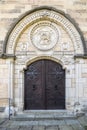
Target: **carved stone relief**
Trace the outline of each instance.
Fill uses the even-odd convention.
[[[30,44],[27,42],[20,42],[17,44],[16,51],[27,51],[28,50],[28,46]]]
[[[74,63],[74,59],[73,56],[70,56],[67,55],[63,56],[61,60],[64,64],[65,65],[73,64]]]
[[[31,24],[32,23],[34,24],[38,22],[36,21],[44,21],[42,20],[55,21],[51,23],[56,23],[61,25],[66,31],[67,33],[70,37],[74,45],[76,55],[77,54],[83,54],[84,50],[83,51],[83,46],[80,36],[78,32],[71,22],[66,18],[62,15],[61,14],[54,11],[45,10],[44,8],[44,10],[40,10],[35,12],[30,15],[27,15],[29,16],[23,18],[19,24],[17,25],[16,26],[12,32],[11,35],[8,40],[7,53],[12,53],[13,55],[15,47],[17,38],[19,37],[21,32],[23,32],[23,29],[27,28],[25,27]],[[56,30],[54,26],[50,27],[49,25],[47,29],[46,30],[47,25],[43,25],[45,29],[44,29],[41,27],[40,26],[34,29],[32,32],[35,36],[32,36],[32,38],[31,38],[34,45],[39,49],[41,49],[43,45],[43,49],[43,50],[52,48],[56,43],[58,39],[58,36],[57,38],[55,31],[56,33]],[[54,43],[53,44],[53,39],[54,39],[51,33],[52,30],[53,34],[55,38],[56,39]],[[37,36],[38,38],[36,42],[35,43],[36,37]],[[38,40],[40,43],[38,43],[40,45],[37,45],[37,44]],[[35,34],[37,31],[38,33],[35,35]],[[49,29],[50,31],[48,31]]]
[[[70,42],[64,42],[63,44],[62,42],[61,50],[64,51],[68,51],[70,46],[69,43]]]
[[[23,51],[26,51],[28,47],[28,43],[21,43],[21,48],[19,48]]]
[[[58,42],[59,36],[59,32],[58,28],[57,28],[52,24],[48,22],[42,22],[34,26],[32,30],[31,31],[30,37],[31,41],[35,46],[36,47],[41,50],[48,50],[54,47],[57,42]]]

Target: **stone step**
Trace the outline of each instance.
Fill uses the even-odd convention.
[[[21,116],[22,117],[19,116],[15,116],[17,117],[11,117],[11,120],[16,121],[37,121],[50,120],[48,121],[56,120],[54,121],[58,120],[69,119],[77,119],[74,117],[64,117],[66,118],[62,117],[53,118],[49,117],[51,118],[45,117],[33,118]]]
[[[71,119],[61,120],[57,120],[51,119],[53,120],[41,120],[37,121],[39,120],[29,121],[12,121],[11,119],[10,124],[10,126],[13,126],[13,128],[19,126],[32,126],[30,125],[35,126],[39,126],[37,125],[42,126],[52,126],[61,125],[59,126],[64,125],[73,125],[71,124],[76,125],[80,125],[80,123],[76,120],[78,119]],[[9,126],[9,123],[6,124],[5,122],[4,126],[7,127]]]
[[[41,129],[42,127],[45,129],[42,130],[47,130],[48,130],[49,127],[49,130],[86,130],[84,128],[83,121],[84,119],[85,121],[85,117],[83,120],[82,116],[81,119],[80,119],[82,123],[82,125],[80,122],[77,117],[77,119],[71,119],[73,118],[69,119],[65,118],[67,119],[53,119],[53,117],[50,121],[50,119],[47,119],[43,120],[45,119],[38,120],[34,119],[34,120],[23,121],[19,121],[7,120],[0,125],[0,130],[41,130],[43,129]],[[59,129],[56,129],[57,128]]]
[[[32,115],[46,115],[44,116],[49,115],[53,115],[51,116],[56,115],[61,117],[68,116],[73,116],[74,115],[73,111],[68,111],[70,110],[66,111],[68,110],[28,110],[24,111],[21,113],[18,114]]]
[[[70,110],[71,111],[67,110],[25,110],[21,113],[34,113],[34,114],[38,113],[36,114],[41,113],[45,113],[43,114],[52,113],[56,113],[65,114],[63,113],[68,114],[74,112]]]
[[[69,119],[74,119],[77,117],[75,115],[66,111],[25,111],[22,113],[17,113],[17,115],[13,117],[11,117],[12,120],[19,121],[31,121],[38,120],[36,121],[43,120],[54,120]]]

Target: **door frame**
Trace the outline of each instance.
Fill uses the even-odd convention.
[[[44,59],[40,59],[42,60],[37,60],[31,64],[27,66],[27,68],[28,69],[24,70],[24,109],[27,110],[57,110],[57,109],[59,110],[63,109],[64,111],[65,109],[65,69],[62,68],[62,65],[52,60]],[[60,92],[62,93],[63,91],[63,95],[61,97],[61,94],[55,96],[57,96],[57,98],[61,99],[59,98],[64,98],[64,102],[63,104],[60,99],[59,103],[60,102],[60,106],[59,104],[57,106],[53,105],[50,106],[48,105],[47,104],[48,108],[46,108],[46,103],[48,100],[47,101],[45,100],[44,99],[49,96],[46,96],[47,94],[46,95],[46,89],[45,87],[47,86],[44,86],[45,84],[40,85],[39,87],[42,86],[41,89],[42,87],[41,91],[42,93],[42,91],[45,92],[44,94],[41,94],[43,98],[43,102],[44,103],[45,103],[43,107],[44,108],[40,108],[43,106],[37,108],[37,106],[36,104],[33,108],[31,105],[29,102],[30,101],[26,101],[28,97],[30,100],[31,98],[31,96],[34,100],[38,100],[36,99],[31,95],[30,97],[28,92],[26,97],[26,92],[30,89],[32,93],[34,93],[36,96],[39,91],[35,92],[37,91],[32,91],[32,86],[33,80],[29,80],[25,78],[28,78],[27,73],[28,71],[29,73],[29,69],[32,65],[33,66],[37,69],[37,68],[41,70],[38,71],[41,71],[41,75],[39,75],[38,83],[39,82],[42,82],[43,84],[43,80],[46,80],[45,82],[47,81],[46,85],[47,83],[48,85],[48,83],[47,79],[43,76],[46,76],[48,74],[48,70],[47,73],[46,70],[44,70],[46,72],[44,73],[43,72],[43,67],[45,67],[44,69],[46,69],[49,70],[46,67],[46,65],[50,65],[50,68],[54,70],[55,67],[59,67],[61,68],[61,72],[63,72],[63,76],[62,74],[63,78],[60,80],[58,81],[57,85],[60,84],[61,84],[61,80],[62,80],[63,86],[61,86],[61,90],[62,89],[64,90]],[[53,92],[50,91],[50,95],[51,93],[50,97],[53,93]],[[55,93],[56,95],[57,94],[55,90],[56,89],[53,89]],[[36,79],[34,84],[37,83],[37,81]],[[57,80],[59,79],[55,78],[56,82],[57,82]],[[49,82],[50,84],[51,80],[51,78]],[[29,81],[31,82],[29,86]],[[60,107],[61,105],[62,108],[60,109]],[[55,81],[53,84],[55,85]],[[51,101],[51,102],[55,100],[55,99]],[[27,80],[28,82],[26,85]],[[59,90],[56,91],[59,92]],[[41,104],[40,102],[39,106]],[[42,74],[45,74],[46,75],[44,75]],[[51,87],[53,88],[52,85]],[[30,104],[30,109],[29,107]],[[45,96],[47,97],[43,97]],[[62,106],[61,104],[62,103]]]
[[[22,72],[23,80],[23,94],[22,92],[23,96],[22,98],[23,102],[22,105],[23,103],[23,110],[26,110],[24,108],[25,102],[25,98],[24,100],[25,96],[24,93],[25,95],[25,89],[24,86],[25,88],[24,81],[25,77],[24,76],[24,70],[27,69],[27,65],[28,66],[36,61],[42,60],[45,59],[53,61],[61,65],[62,67],[65,71],[65,109],[61,109],[62,110],[66,110],[67,109],[66,104],[66,69],[62,62],[59,60],[55,58],[47,56],[40,56],[42,57],[38,57],[26,62],[26,66],[24,67]],[[54,109],[58,111],[61,110],[59,109]],[[37,110],[33,110],[31,111],[36,111]],[[30,111],[32,110],[28,110]],[[45,111],[46,111],[46,110],[45,109]],[[54,110],[53,109],[53,111],[54,111]]]
[[[32,59],[27,59],[25,62],[25,64],[21,65],[18,71],[18,89],[17,87],[18,92],[18,96],[16,96],[16,101],[15,102],[19,112],[20,110],[21,112],[24,111],[24,70],[27,69],[27,66],[36,61],[41,59],[45,59],[52,60],[62,65],[62,68],[65,69],[65,110],[69,110],[69,105],[70,107],[69,103],[68,105],[69,97],[67,93],[68,91],[68,85],[67,87],[68,77],[67,79],[68,75],[68,66],[67,66],[60,60],[54,57],[48,56],[37,56],[39,57],[30,58]],[[60,110],[55,110],[58,111]],[[33,111],[35,111],[34,109]],[[70,109],[71,111],[71,108]],[[72,109],[73,111],[73,108]]]

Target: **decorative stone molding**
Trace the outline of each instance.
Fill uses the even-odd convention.
[[[7,54],[14,54],[16,44],[17,40],[22,32],[23,32],[24,29],[33,24],[37,22],[37,21],[41,21],[48,20],[50,22],[51,22],[55,23],[59,25],[59,24],[65,29],[72,41],[74,45],[75,50],[75,54],[84,54],[84,50],[82,41],[79,33],[73,24],[65,17],[61,14],[55,11],[50,10],[46,9],[40,9],[42,10],[37,10],[37,11],[30,14],[29,14],[22,19],[21,20],[15,27],[12,31],[8,39],[6,51]],[[46,28],[46,25],[45,26]]]
[[[70,56],[66,57],[68,56],[63,56],[62,59],[61,59],[64,64],[65,65],[69,65],[74,63],[73,55],[72,57]]]
[[[27,66],[32,63],[38,60],[47,59],[48,60],[52,60],[62,65],[63,69],[65,69],[64,63],[62,61],[55,57],[49,56],[37,56],[39,57],[34,57],[30,59],[27,59],[25,62],[25,66],[23,66],[23,70],[28,68],[27,67]]]

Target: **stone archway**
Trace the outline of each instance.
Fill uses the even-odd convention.
[[[37,24],[37,26],[40,26],[41,23],[37,23],[40,21],[40,22],[43,21],[42,24],[42,25],[47,24],[49,24],[46,26],[53,26],[54,23],[63,27],[66,31],[74,43],[75,50],[77,54],[84,54],[85,52],[85,46],[84,39],[82,35],[80,30],[72,18],[68,15],[61,11],[51,7],[39,7],[26,13],[20,18],[19,19],[13,26],[8,33],[7,38],[6,36],[6,41],[3,48],[3,53],[8,54],[13,54],[15,50],[14,50],[16,46],[17,43],[16,43],[20,36],[24,31],[25,30],[32,25]],[[36,29],[36,26],[35,27]],[[59,34],[59,31],[58,32]]]
[[[70,102],[74,102],[78,95],[78,83],[77,81],[75,82],[75,76],[77,72],[77,64],[75,63],[74,56],[77,55],[84,55],[85,53],[85,46],[84,44],[80,33],[75,25],[65,14],[53,8],[47,7],[41,7],[43,8],[38,8],[35,10],[29,12],[19,20],[9,34],[9,35],[4,46],[3,53],[3,54],[9,56],[7,57],[14,56],[16,57],[16,59],[12,64],[13,71],[10,73],[14,73],[14,78],[12,76],[12,79],[14,79],[13,92],[13,96],[14,100],[16,106],[23,109],[24,103],[24,68],[26,68],[27,64],[33,60],[34,59],[38,59],[38,57],[43,58],[41,57],[46,57],[46,59],[49,59],[49,57],[61,62],[64,69],[65,67],[66,69],[66,86],[65,84],[66,90],[66,108],[68,109]],[[72,91],[73,89],[73,93],[72,96],[68,94],[70,90]],[[72,85],[71,86],[71,81],[73,81]],[[76,95],[74,95],[74,92],[76,92]],[[74,86],[73,88],[71,87]]]

